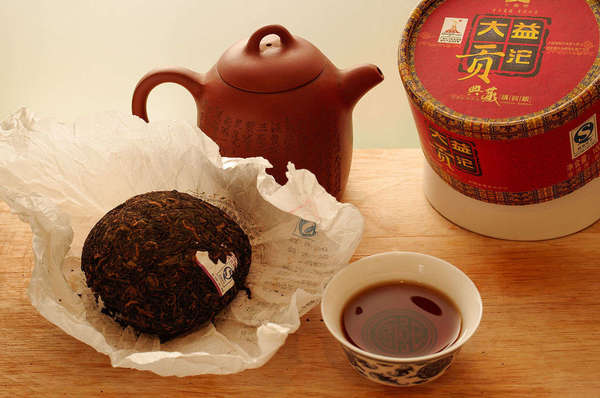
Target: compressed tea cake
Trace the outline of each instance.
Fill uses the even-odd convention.
[[[164,341],[202,325],[231,302],[241,288],[246,290],[245,280],[249,271],[251,259],[251,248],[248,238],[241,228],[220,209],[188,194],[172,191],[158,191],[135,196],[107,213],[91,230],[84,244],[81,263],[87,284],[97,298],[102,299],[103,311],[116,319],[120,324],[132,326],[138,331],[157,335]]]

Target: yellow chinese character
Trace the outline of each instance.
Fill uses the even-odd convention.
[[[477,95],[482,92],[481,86],[479,85],[474,85],[468,88],[468,94],[472,94],[474,93]]]
[[[467,158],[460,157],[456,157],[455,161],[456,161],[457,166],[463,166],[464,168],[471,169],[471,170],[475,168],[474,165],[473,161]]]
[[[501,37],[504,37],[504,33],[503,33],[497,28],[501,27],[505,27],[509,25],[507,24],[498,23],[498,21],[494,20],[486,23],[482,23],[479,25],[486,26],[488,27],[484,29],[477,33],[477,37],[483,35],[492,30],[494,30],[495,33]]]
[[[455,140],[451,140],[451,146],[453,150],[469,155],[472,155],[472,150],[469,144],[460,142]]]
[[[437,153],[438,155],[438,159],[441,161],[439,162],[445,163],[450,169],[454,169],[453,168],[452,156],[451,155],[441,151],[438,151]]]
[[[490,80],[488,76],[494,61],[492,57],[494,55],[502,57],[506,55],[502,52],[488,52],[487,49],[496,49],[496,44],[486,44],[484,45],[474,45],[475,49],[481,50],[479,53],[473,54],[456,55],[457,58],[463,58],[474,57],[472,62],[468,68],[467,71],[469,75],[457,80],[463,80],[468,79],[477,75],[481,79],[486,83],[490,84]],[[482,67],[484,69],[482,73]],[[481,75],[478,75],[481,71]]]
[[[434,144],[434,148],[436,151],[438,158],[439,161],[446,164],[450,169],[453,169],[454,157],[453,159],[452,154],[448,153],[445,148],[439,146]]]
[[[506,3],[520,3],[529,4],[530,2],[530,0],[506,0]]]
[[[533,54],[533,50],[520,49],[515,51],[515,49],[510,49],[508,55],[508,59],[507,57],[506,63],[510,63],[523,64],[527,65],[531,62],[527,61],[523,61],[526,59],[531,58]]]
[[[485,95],[481,97],[482,102],[493,102],[500,106],[497,99],[496,87],[491,87],[487,89],[486,88],[486,93]]]
[[[432,138],[437,140],[443,144],[443,145],[448,146],[447,137],[442,134],[438,132],[435,130],[431,129],[430,132],[431,132],[431,136]]]
[[[536,23],[526,24],[520,21],[514,28],[512,33],[511,38],[518,39],[538,39],[540,26]]]

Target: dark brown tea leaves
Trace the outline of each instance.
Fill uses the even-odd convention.
[[[164,341],[193,330],[210,320],[231,302],[240,289],[245,289],[245,280],[249,271],[251,258],[251,248],[248,238],[241,228],[220,209],[190,195],[174,191],[158,191],[135,196],[107,213],[92,229],[84,244],[81,266],[86,276],[86,282],[97,298],[101,298],[104,312],[110,315],[121,324],[131,326],[138,331],[157,335]]]

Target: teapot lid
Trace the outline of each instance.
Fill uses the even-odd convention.
[[[299,37],[292,36],[287,29],[280,25],[268,25],[255,32],[247,41],[243,40],[229,48],[222,56],[217,63],[217,70],[221,78],[228,84],[241,90],[257,93],[273,93],[285,91],[297,88],[310,82],[319,76],[325,66],[325,56],[309,42]],[[277,35],[280,40],[272,39],[262,40],[269,35]]]

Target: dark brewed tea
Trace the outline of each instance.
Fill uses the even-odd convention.
[[[380,355],[396,357],[413,357],[426,355],[441,351],[457,339],[461,329],[461,316],[456,306],[444,294],[429,287],[409,282],[396,282],[371,286],[359,292],[348,301],[342,314],[342,326],[347,339],[353,344],[366,351]]]

